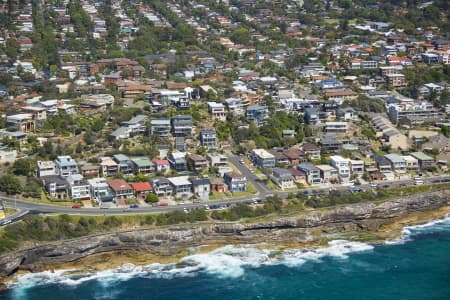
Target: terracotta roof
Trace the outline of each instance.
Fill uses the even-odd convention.
[[[183,89],[187,87],[186,83],[182,82],[166,82],[166,85],[169,90],[174,90]]]
[[[163,160],[154,158],[153,160],[152,158],[152,162],[155,164],[160,165],[169,165],[169,161],[167,160]]]
[[[110,181],[109,180],[108,184],[111,188],[112,189],[115,191],[127,190],[131,190],[132,188],[125,180],[121,179],[115,179]]]
[[[154,190],[153,189],[152,185],[148,182],[135,182],[137,183],[132,183],[130,184],[134,191],[135,190],[137,192],[150,191]]]
[[[304,155],[303,151],[302,151],[298,149],[293,148],[283,151],[283,154],[290,159],[298,159]]]
[[[338,96],[350,96],[357,95],[357,93],[351,90],[339,90],[337,91],[333,91],[327,92],[326,91],[325,96],[329,97]]]
[[[306,151],[316,151],[321,149],[317,146],[317,145],[309,143],[310,144],[307,144],[303,145],[303,150]]]

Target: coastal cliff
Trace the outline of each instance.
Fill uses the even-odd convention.
[[[276,218],[271,221],[250,223],[224,222],[176,225],[165,228],[147,229],[140,229],[88,236],[81,238],[39,245],[29,248],[16,251],[0,256],[0,277],[4,278],[20,270],[39,271],[46,267],[77,261],[96,254],[109,253],[119,251],[137,251],[162,256],[174,255],[180,253],[188,247],[197,246],[212,243],[242,243],[281,242],[295,243],[300,245],[314,243],[321,239],[323,234],[358,231],[362,230],[373,231],[380,230],[383,226],[394,223],[400,218],[416,212],[434,210],[448,205],[450,201],[450,191],[441,191],[390,200],[380,203],[364,203],[347,205],[320,211],[313,211],[290,217]]]

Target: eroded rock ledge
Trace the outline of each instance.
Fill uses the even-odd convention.
[[[45,266],[54,265],[76,261],[94,254],[125,250],[143,251],[157,255],[171,255],[179,253],[188,247],[204,244],[215,241],[241,243],[280,242],[309,243],[319,239],[322,233],[328,233],[361,230],[377,230],[382,226],[394,222],[396,218],[415,212],[435,209],[448,205],[450,198],[449,190],[430,193],[389,200],[379,204],[371,203],[364,203],[348,205],[322,211],[314,211],[293,217],[279,218],[269,222],[250,223],[222,222],[187,225],[187,224],[158,229],[141,229],[89,236],[76,239],[38,245],[34,247],[20,250],[0,256],[0,278],[11,275],[20,270],[39,271]]]

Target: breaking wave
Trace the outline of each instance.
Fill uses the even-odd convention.
[[[93,273],[77,274],[71,274],[74,270],[70,269],[53,271],[48,271],[19,275],[16,282],[10,282],[7,287],[12,288],[16,298],[21,299],[20,294],[35,286],[56,284],[72,286],[79,285],[87,281],[96,280],[104,287],[117,284],[118,281],[126,281],[135,277],[161,279],[170,279],[180,277],[192,277],[204,272],[221,278],[237,278],[244,275],[246,268],[257,268],[263,266],[284,265],[288,267],[299,267],[308,261],[321,262],[322,258],[329,257],[337,259],[346,259],[350,253],[373,250],[373,246],[365,243],[342,240],[330,241],[327,247],[320,248],[279,251],[260,249],[250,245],[234,246],[229,245],[204,254],[194,254],[181,259],[179,263],[163,264],[156,263],[145,266],[136,266],[132,264],[126,264],[118,268]]]
[[[402,244],[413,240],[414,236],[427,233],[437,232],[450,229],[450,214],[447,214],[444,218],[431,221],[427,223],[418,225],[405,226],[402,230],[402,233],[399,239],[389,240],[385,241],[385,244],[392,245],[398,244]]]

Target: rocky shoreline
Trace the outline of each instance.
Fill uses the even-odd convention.
[[[50,243],[16,251],[0,256],[0,278],[4,280],[17,273],[25,271],[34,272],[70,265],[75,266],[87,261],[94,265],[100,261],[106,262],[103,267],[113,267],[128,260],[140,263],[160,261],[164,262],[173,261],[188,253],[187,248],[208,245],[207,249],[228,244],[254,244],[263,243],[285,245],[299,247],[323,243],[329,236],[334,234],[358,232],[371,233],[377,232],[376,238],[392,238],[404,225],[421,223],[443,216],[450,211],[450,189],[389,200],[379,203],[363,203],[347,205],[331,209],[317,210],[290,217],[277,218],[271,221],[250,223],[226,222],[187,224],[154,229],[140,229],[88,236],[81,238]],[[388,233],[393,230],[395,234]]]

